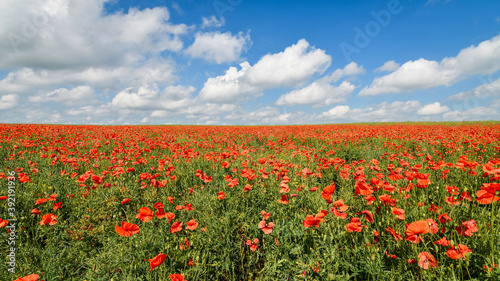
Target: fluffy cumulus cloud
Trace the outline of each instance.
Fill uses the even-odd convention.
[[[314,48],[309,46],[309,44],[305,39],[301,39],[295,44],[287,48],[282,52],[274,54],[268,54],[263,57],[253,66],[248,70],[244,78],[248,83],[257,86],[264,88],[273,88],[281,86],[291,86],[305,81],[315,73],[323,73],[330,65],[331,61],[331,57],[326,54],[324,50]]]
[[[311,47],[306,40],[300,39],[298,43],[286,48],[283,52],[263,56],[257,63],[252,66],[247,62],[240,63],[240,71],[235,67],[230,67],[224,75],[210,78],[205,82],[204,86],[200,92],[199,97],[204,100],[219,103],[237,102],[238,101],[260,96],[265,89],[270,89],[277,88],[281,86],[292,86],[305,81],[315,74],[324,72],[329,66],[332,58],[322,50]]]
[[[450,96],[448,99],[451,100],[456,100],[479,99],[484,99],[490,96],[500,96],[500,79],[496,80],[488,83],[488,82],[485,83],[468,91],[458,93],[458,94]]]
[[[0,96],[0,109],[4,110],[14,108],[17,104],[18,100],[18,96],[14,94],[10,94],[6,95]]]
[[[399,68],[400,64],[397,63],[393,60],[385,62],[381,67],[380,67],[375,70],[375,71],[380,72],[388,71],[391,72],[396,70]]]
[[[202,29],[209,28],[215,28],[220,27],[224,25],[224,21],[222,20],[218,20],[215,15],[212,15],[212,16],[208,18],[206,17],[202,17],[202,23],[201,27]]]
[[[241,32],[234,36],[229,32],[223,33],[217,32],[201,33],[197,33],[195,36],[195,41],[185,52],[193,58],[201,58],[211,62],[222,63],[232,62],[238,60],[241,54],[251,43],[250,37],[248,33],[245,35]]]
[[[41,94],[34,96],[32,96],[28,99],[32,102],[37,103],[54,102],[61,103],[67,106],[71,106],[75,104],[95,103],[96,95],[92,87],[86,86],[79,86],[71,89],[63,88],[57,89],[48,93]]]
[[[343,81],[340,85],[336,86],[330,84],[337,81],[344,77],[365,73],[365,71],[362,66],[358,66],[356,63],[352,62],[342,69],[337,69],[331,74],[323,77],[315,81],[309,85],[300,89],[295,90],[283,95],[277,100],[276,105],[285,105],[289,106],[300,105],[312,105],[316,107],[323,106],[345,102],[356,87],[349,82]]]
[[[434,103],[425,105],[417,111],[417,115],[434,115],[441,114],[450,110],[449,109],[447,106],[440,106],[442,105],[438,102],[436,102]]]
[[[112,106],[116,108],[122,108],[142,110],[159,110],[163,109],[168,110],[173,110],[182,108],[187,106],[191,103],[190,96],[195,90],[195,87],[173,86],[166,87],[161,93],[156,87],[144,86],[135,91],[131,88],[127,88],[116,95],[111,102]]]
[[[407,62],[400,66],[393,72],[385,76],[379,77],[374,79],[370,86],[364,88],[359,92],[359,96],[368,96],[392,93],[397,93],[440,86],[449,86],[470,75],[477,74],[488,74],[496,72],[500,69],[500,35],[482,42],[477,46],[471,46],[460,51],[456,57],[445,58],[439,62],[422,59]]]

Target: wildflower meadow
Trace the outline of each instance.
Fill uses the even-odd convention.
[[[464,123],[399,123],[287,126],[117,126],[0,124],[0,272],[0,280],[307,280],[500,280],[500,122],[468,122]]]

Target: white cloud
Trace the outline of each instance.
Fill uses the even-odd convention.
[[[417,111],[417,115],[435,115],[447,112],[450,109],[446,106],[440,106],[442,105],[438,102],[436,102],[434,103],[425,105]]]
[[[0,96],[0,109],[5,110],[15,108],[17,104],[18,98],[18,96],[14,94],[10,94],[6,95]]]
[[[482,99],[491,96],[500,96],[500,79],[497,79],[497,80],[490,83],[486,83],[472,89],[468,91],[462,92],[458,93],[460,94],[453,95],[448,98],[450,100],[466,100],[470,98],[475,98]]]
[[[324,112],[319,116],[321,117],[325,117],[329,119],[334,118],[340,118],[344,116],[349,112],[350,108],[349,106],[345,105],[341,105],[333,108],[326,112]]]
[[[356,87],[348,82],[344,81],[341,85],[337,86],[330,85],[330,84],[323,81],[316,81],[304,88],[292,91],[280,97],[275,104],[280,105],[286,105],[290,106],[299,105],[306,105],[325,106],[337,103],[345,102]]]
[[[477,46],[472,46],[461,50],[456,57],[449,58],[445,58],[440,62],[421,59],[414,61],[410,61],[405,63],[393,72],[385,76],[375,78],[369,87],[366,87],[360,91],[359,96],[366,96],[390,93],[397,93],[440,86],[449,86],[468,75],[477,74],[489,74],[500,70],[500,35],[487,40],[482,42]]]
[[[49,102],[49,101],[61,103],[67,106],[75,106],[75,104],[82,105],[82,104],[95,103],[96,94],[92,88],[88,86],[79,86],[72,89],[61,88],[48,93],[42,94],[35,96],[31,96],[29,99],[30,102],[38,103]]]
[[[268,54],[263,57],[253,66],[247,72],[245,78],[250,84],[264,88],[275,88],[283,85],[288,87],[305,81],[315,73],[323,73],[330,65],[331,61],[331,57],[326,54],[324,50],[314,48],[309,46],[309,44],[305,39],[301,39],[297,43],[287,48],[282,52],[274,54]]]
[[[234,36],[230,32],[222,33],[218,32],[202,33],[197,33],[195,36],[195,41],[185,52],[194,58],[201,58],[211,62],[222,63],[235,61],[239,59],[241,54],[251,43],[249,34],[245,35],[241,32]]]
[[[220,27],[224,25],[224,20],[219,21],[216,17],[217,16],[212,15],[210,18],[202,17],[202,24],[201,28],[203,29],[205,28],[209,28],[216,27],[214,28]]]
[[[358,66],[356,62],[351,62],[342,69],[338,69],[334,71],[331,75],[327,76],[324,77],[325,80],[329,82],[336,82],[342,78],[366,73],[366,72],[363,67],[364,66]]]
[[[399,68],[400,64],[395,62],[394,60],[393,60],[385,62],[381,67],[380,67],[374,70],[377,72],[382,72],[387,71],[391,72],[396,70]]]
[[[145,85],[141,87],[136,91],[131,88],[127,88],[116,95],[113,99],[111,103],[113,107],[118,108],[144,110],[163,109],[170,110],[174,110],[182,108],[189,105],[192,101],[190,99],[190,95],[195,91],[195,87],[174,86],[170,86],[166,88],[160,93],[157,87]]]
[[[470,121],[493,120],[498,120],[499,116],[497,110],[493,108],[484,106],[480,106],[478,107],[463,111],[458,111],[458,110],[447,112],[443,114],[443,118],[448,121]]]
[[[106,14],[104,10],[104,0],[79,1],[59,0],[48,1],[40,0],[14,1],[2,1],[3,7],[0,8],[0,17],[3,23],[0,29],[0,68],[19,67],[54,69],[79,69],[91,67],[102,67],[121,66],[136,62],[144,58],[145,53],[157,54],[166,51],[180,51],[183,46],[180,36],[187,34],[189,27],[183,24],[175,25],[169,23],[169,13],[167,9],[162,7],[140,10],[132,9],[125,13]]]

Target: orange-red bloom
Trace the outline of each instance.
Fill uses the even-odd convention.
[[[182,229],[182,227],[183,223],[180,223],[177,221],[173,223],[170,230],[171,233],[175,233],[181,231]]]
[[[223,200],[225,197],[225,193],[222,191],[221,190],[218,194],[217,198],[220,200]]]
[[[274,223],[272,222],[267,223],[264,220],[260,222],[258,226],[264,233],[264,234],[268,234],[272,233],[273,227],[274,227]]]
[[[406,229],[405,236],[406,240],[416,244],[417,244],[424,239],[419,236],[419,235],[429,233],[430,231],[429,223],[427,221],[421,220],[406,225],[407,231]]]
[[[115,226],[115,231],[120,235],[125,237],[129,237],[135,234],[139,234],[140,233],[140,229],[138,225],[132,223],[128,223],[124,221],[122,221],[122,225],[121,227],[117,226]]]
[[[192,219],[186,223],[186,229],[193,231],[197,228],[199,224],[194,220],[196,219]]]
[[[6,220],[2,220],[0,217],[0,228],[3,227],[7,226],[9,222]]]
[[[32,275],[28,275],[24,277],[20,277],[14,280],[15,281],[37,281],[39,277],[39,275],[37,274],[30,274]]]
[[[179,274],[172,274],[168,277],[170,277],[171,281],[188,281],[186,280],[185,280],[183,275]]]
[[[451,247],[447,250],[446,255],[452,259],[456,259],[465,258],[465,255],[466,257],[467,253],[472,252],[466,245],[460,244],[455,247],[456,246],[449,246]]]
[[[165,261],[166,257],[166,255],[160,252],[157,256],[151,259],[149,259],[151,269],[149,270],[151,271],[156,267],[160,265]]]
[[[467,236],[471,236],[476,232],[479,230],[474,220],[470,220],[468,221],[462,222],[462,226],[458,226],[457,225],[456,230],[459,235]]]
[[[48,224],[51,225],[55,225],[57,223],[56,218],[57,220],[57,216],[50,213],[42,216],[42,222],[41,220],[40,225],[44,225]]]
[[[431,253],[427,252],[420,252],[418,256],[418,265],[422,268],[427,270],[430,267],[438,267],[438,264],[436,259]]]
[[[251,251],[255,252],[257,248],[257,244],[259,241],[258,237],[257,239],[256,237],[253,241],[249,240],[246,241],[246,244],[250,246]]]
[[[142,207],[139,209],[139,213],[138,213],[135,218],[139,218],[141,221],[146,222],[147,222],[153,218],[153,211],[146,207]]]

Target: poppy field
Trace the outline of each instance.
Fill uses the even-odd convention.
[[[0,228],[1,280],[365,280],[500,280],[500,122],[470,122],[465,123],[405,123],[243,127],[225,126],[92,126],[0,124]]]

